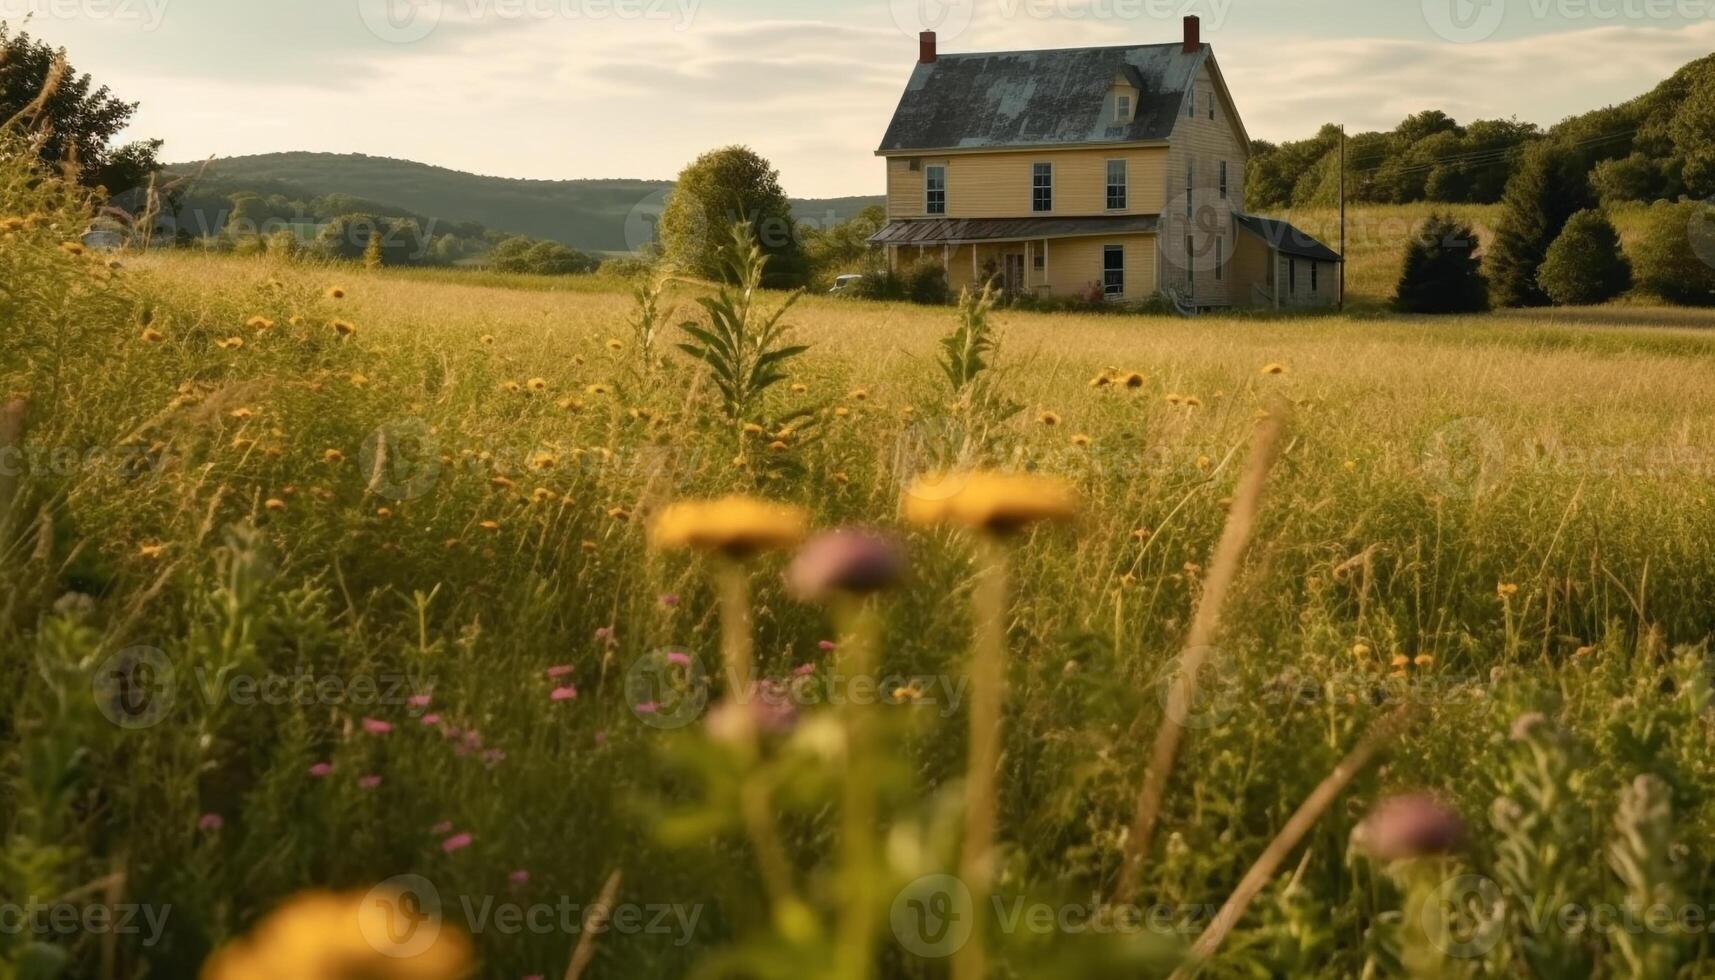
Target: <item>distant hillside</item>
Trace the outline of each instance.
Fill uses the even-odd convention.
[[[295,152],[215,159],[204,175],[225,194],[242,188],[263,196],[295,191],[317,196],[344,195],[419,215],[432,215],[441,221],[478,223],[490,229],[556,241],[576,248],[606,252],[625,252],[636,246],[639,229],[650,227],[672,182],[639,180],[526,180],[482,176],[404,160],[353,154]],[[881,197],[853,197],[821,200],[793,200],[794,211],[801,219],[818,222],[846,220],[868,205],[882,203]],[[169,168],[178,173],[194,171],[198,164],[179,164]]]

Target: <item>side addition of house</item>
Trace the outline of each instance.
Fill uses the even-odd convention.
[[[1242,213],[1250,141],[1209,45],[1201,43],[1199,18],[1187,17],[1181,43],[1001,53],[940,54],[934,32],[922,34],[919,59],[877,155],[887,160],[887,224],[870,242],[885,249],[892,269],[930,260],[943,265],[953,289],[991,282],[1016,295],[1079,297],[1134,304],[1163,293],[1183,308],[1319,306],[1340,302],[1340,255],[1286,223]]]

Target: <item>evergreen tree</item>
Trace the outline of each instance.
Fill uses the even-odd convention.
[[[1575,214],[1549,249],[1539,273],[1539,284],[1551,299],[1558,305],[1591,305],[1605,302],[1628,290],[1632,282],[1632,268],[1621,248],[1618,233],[1605,215],[1598,210],[1586,210]]]
[[[1432,215],[1418,234],[1409,243],[1396,293],[1395,305],[1401,312],[1441,314],[1482,312],[1489,309],[1489,288],[1476,255],[1478,241],[1472,229],[1447,215]]]
[[[1552,301],[1538,281],[1538,273],[1550,247],[1573,214],[1592,205],[1587,172],[1574,155],[1551,143],[1540,143],[1527,150],[1519,168],[1508,183],[1503,200],[1504,211],[1486,259],[1496,305],[1516,307],[1546,306]]]

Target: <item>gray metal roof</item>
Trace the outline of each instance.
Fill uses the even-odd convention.
[[[894,220],[869,239],[874,245],[912,245],[935,246],[997,241],[1010,241],[1126,234],[1155,233],[1158,228],[1158,216],[1123,215],[1073,218],[939,219]]]
[[[1208,55],[1208,45],[1189,55],[1181,43],[996,53],[942,54],[934,64],[917,64],[880,148],[881,153],[939,149],[968,149],[1162,140],[1169,139],[1199,66]],[[1110,86],[1122,74],[1141,90],[1133,122],[1117,125],[1103,106]]]
[[[1321,261],[1338,262],[1343,261],[1339,254],[1306,233],[1284,221],[1234,212],[1234,219],[1241,226],[1262,238],[1280,252]]]

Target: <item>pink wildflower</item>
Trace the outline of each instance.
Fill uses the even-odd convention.
[[[309,768],[309,775],[316,778],[322,778],[328,776],[334,771],[334,765],[330,762],[318,762]]]
[[[219,813],[209,812],[204,814],[199,818],[198,825],[199,830],[212,832],[220,830],[224,825],[224,819]]]
[[[367,717],[362,720],[362,726],[365,731],[371,734],[381,735],[390,734],[393,730],[393,725],[383,720]]]
[[[572,685],[567,685],[553,690],[551,694],[551,700],[557,702],[576,699],[578,695],[576,688]]]
[[[441,846],[444,853],[450,854],[469,846],[473,840],[473,836],[469,833],[460,833],[444,839]]]
[[[379,787],[382,782],[382,776],[374,774],[367,774],[359,778],[357,782],[360,788],[367,790],[372,790]]]
[[[561,665],[548,668],[545,675],[552,680],[557,680],[571,675],[574,671],[574,667],[570,665]]]

